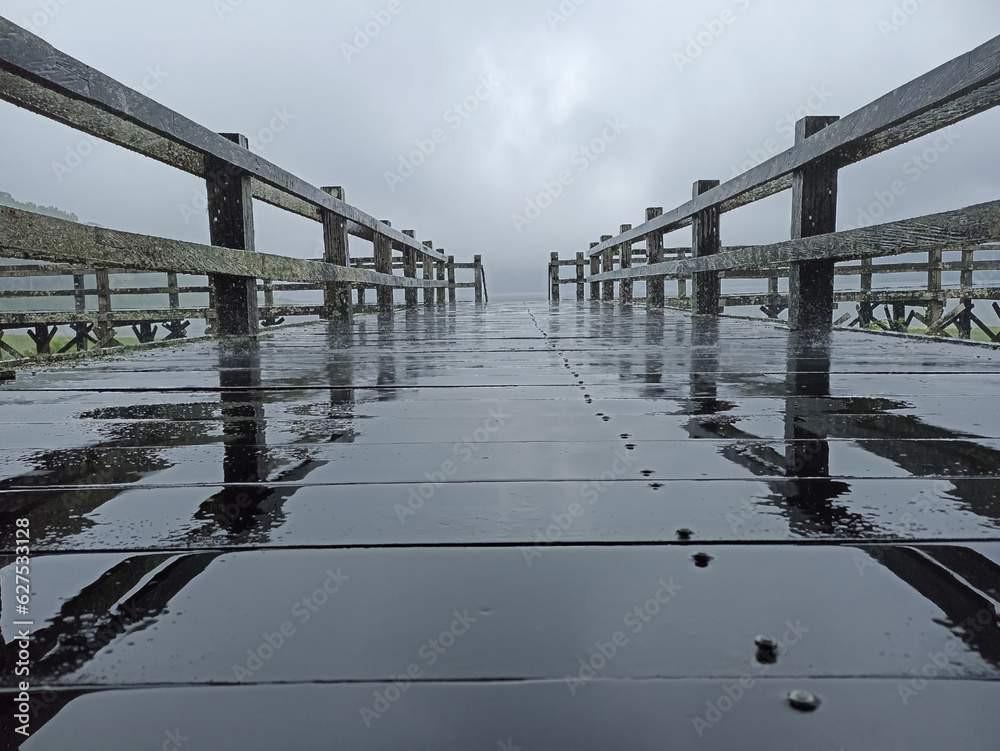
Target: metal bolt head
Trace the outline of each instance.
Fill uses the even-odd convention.
[[[713,560],[712,556],[702,552],[699,552],[692,556],[696,566],[700,568],[707,568],[711,560]]]
[[[689,540],[693,534],[691,530],[686,528],[682,528],[677,531],[677,535],[680,540]]]
[[[789,704],[794,708],[800,711],[807,712],[813,711],[819,707],[820,701],[815,695],[803,690],[793,690],[788,695]]]
[[[778,642],[773,638],[763,635],[758,635],[755,640],[757,648],[756,660],[762,664],[773,664],[777,662]]]

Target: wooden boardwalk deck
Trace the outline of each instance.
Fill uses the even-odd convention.
[[[4,738],[15,737],[12,623],[15,519],[28,518],[32,535],[33,735],[23,749],[206,749],[573,748],[994,749],[1000,728],[1000,423],[992,400],[1000,388],[1000,354],[990,348],[840,331],[818,338],[772,324],[594,304],[528,302],[456,307],[357,321],[349,332],[320,322],[246,345],[205,342],[23,374],[0,389],[0,506],[2,545]],[[806,691],[821,703],[812,713],[792,708],[787,696]]]

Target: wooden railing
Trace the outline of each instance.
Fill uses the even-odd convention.
[[[191,320],[204,320],[204,334],[213,333],[216,315],[212,286],[206,276],[181,282],[179,273],[169,271],[161,284],[136,285],[132,279],[135,272],[113,268],[77,268],[64,264],[0,266],[0,279],[40,280],[63,289],[0,289],[0,350],[13,359],[21,359],[35,354],[44,355],[122,346],[118,329],[130,327],[138,344],[147,344],[157,340],[170,341],[188,337]],[[264,299],[258,310],[261,327],[281,326],[289,318],[324,316],[324,304],[275,303],[275,293],[288,296],[322,292],[325,285],[304,283],[281,283],[265,280],[257,286],[258,299]],[[440,304],[457,302],[457,289],[473,290],[477,301],[482,301],[485,292],[479,255],[473,263],[455,263],[453,255],[436,270],[436,280],[446,279],[447,286],[423,288],[425,306]],[[384,312],[377,304],[366,304],[365,292],[379,287],[354,283],[357,296],[353,312],[377,314]],[[33,344],[31,353],[4,339],[5,332],[25,329]],[[354,268],[370,270],[374,268],[373,258],[351,258]],[[456,270],[472,270],[473,281],[456,282]],[[72,332],[57,348],[53,346],[61,326]],[[182,294],[189,302],[196,295],[200,304],[181,305]],[[16,305],[31,306],[32,310],[10,311]]]
[[[972,313],[973,300],[1000,297],[994,287],[973,288],[972,271],[996,268],[991,261],[974,261],[974,254],[986,244],[1000,240],[1000,205],[998,201],[905,221],[836,232],[838,170],[947,127],[1000,104],[1000,36],[982,46],[938,68],[843,118],[809,116],[797,122],[794,146],[727,182],[697,180],[692,200],[666,213],[660,208],[647,209],[644,224],[622,226],[617,236],[607,235],[570,261],[550,260],[550,296],[558,297],[563,281],[557,273],[562,264],[574,267],[578,296],[588,284],[592,300],[614,300],[632,301],[634,281],[646,281],[648,306],[665,306],[664,279],[692,280],[689,300],[685,289],[679,296],[695,314],[716,315],[724,304],[762,304],[774,311],[787,305],[789,326],[794,329],[830,328],[836,299],[859,301],[858,322],[871,322],[874,304],[924,305],[926,327],[938,331],[955,322],[966,332],[973,322],[988,330]],[[723,248],[719,237],[722,214],[789,189],[793,190],[792,239],[777,244]],[[873,293],[866,268],[874,257],[927,252],[928,266],[901,265],[899,271],[927,271],[928,288],[894,297],[888,292]],[[772,279],[768,294],[739,300],[721,295],[722,276]],[[692,227],[692,246],[665,252],[664,236],[685,227]],[[834,279],[839,273],[861,276],[861,292],[835,294]],[[940,273],[946,268],[962,272],[961,290],[942,290]],[[962,251],[962,263],[942,264],[942,253]],[[777,279],[788,278],[788,294],[778,295]],[[862,265],[837,271],[837,262],[860,261]],[[943,303],[954,298],[961,301],[955,309],[945,311]],[[640,255],[635,245],[646,243]]]
[[[838,317],[832,324],[906,332],[917,321],[921,330],[944,336],[947,328],[954,325],[959,338],[970,339],[975,326],[989,341],[1000,342],[999,327],[985,323],[974,311],[977,302],[985,302],[993,313],[1000,319],[1000,260],[976,260],[976,253],[1000,256],[1000,245],[985,245],[961,250],[961,260],[947,261],[941,250],[929,251],[925,262],[878,263],[867,257],[855,262],[838,262],[834,269],[835,276],[857,279],[857,289],[840,289],[834,291],[834,303],[839,307],[846,303],[853,304],[853,310]],[[769,319],[776,319],[789,308],[789,293],[780,291],[788,283],[788,265],[719,272],[720,283],[726,280],[767,280],[767,292],[720,292],[718,311],[722,315],[730,308],[756,308]],[[585,272],[590,262],[579,252],[574,259],[561,259],[553,252],[549,265],[549,299],[559,301],[565,286],[574,286],[577,300],[586,300],[588,286],[596,287],[590,299],[601,300],[601,284],[589,282]],[[676,281],[676,293],[663,298],[663,306],[691,310],[692,302],[687,290],[691,274],[677,273],[662,278]],[[919,274],[925,278],[920,286],[911,282],[891,283],[900,274]],[[665,260],[675,260],[691,253],[689,248],[664,249]],[[960,274],[958,287],[942,285],[942,274],[951,272]],[[645,250],[633,251],[632,264],[642,265],[647,262]],[[649,297],[635,296],[632,302],[650,304]],[[562,270],[567,267],[571,268],[570,276],[564,277]],[[620,259],[616,256],[613,262],[619,267]]]
[[[348,322],[353,314],[352,288],[376,289],[378,311],[389,312],[394,306],[394,289],[404,289],[406,306],[415,307],[422,288],[426,305],[445,303],[446,290],[474,287],[477,301],[483,299],[482,264],[478,255],[472,264],[456,264],[428,241],[417,241],[414,231],[399,231],[346,202],[343,187],[318,188],[250,152],[245,135],[217,134],[65,54],[6,19],[0,17],[0,99],[205,179],[211,246],[104,229],[8,207],[0,207],[0,256],[61,264],[58,268],[36,266],[30,274],[72,274],[74,281],[73,295],[76,309],[71,313],[7,314],[0,320],[0,329],[31,328],[41,351],[47,349],[52,325],[71,325],[78,347],[114,345],[115,325],[131,325],[149,341],[152,322],[163,321],[170,338],[184,337],[183,319],[204,317],[212,333],[225,336],[248,336],[285,315],[309,314]],[[319,223],[323,226],[323,260],[306,260],[256,252],[253,219],[254,198]],[[135,294],[167,294],[171,305],[163,310],[115,311],[111,297],[124,291],[110,288],[109,275],[117,271],[167,273],[166,287],[129,291]],[[272,304],[275,289],[322,289],[323,304],[291,310]],[[359,264],[349,256],[349,237],[371,241],[374,255]],[[178,295],[193,291],[209,292],[208,308],[181,309]],[[176,275],[207,275],[207,285],[181,289]],[[473,267],[476,280],[457,283],[453,271]],[[30,273],[23,267],[7,266],[0,273],[10,276]],[[98,299],[97,313],[85,309],[88,294]],[[92,289],[84,284],[89,273],[97,278]],[[258,292],[263,291],[264,307],[258,303]],[[34,296],[54,296],[43,290]]]

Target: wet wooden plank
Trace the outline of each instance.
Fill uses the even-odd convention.
[[[997,597],[1000,423],[981,401],[995,391],[1000,353],[987,348],[838,331],[819,338],[797,336],[774,324],[727,319],[697,320],[677,311],[602,309],[566,302],[436,308],[383,321],[358,319],[349,333],[320,322],[241,348],[213,342],[26,374],[0,388],[0,419],[11,435],[1,442],[0,520],[25,516],[36,532],[40,684],[64,687],[37,736],[78,726],[76,690],[114,687],[102,711],[132,716],[131,743],[149,728],[137,702],[149,692],[282,692],[324,702],[340,739],[352,722],[368,733],[359,709],[414,662],[423,672],[378,721],[402,731],[430,710],[424,693],[454,688],[461,704],[482,691],[554,691],[588,714],[587,695],[609,702],[607,691],[633,691],[631,702],[669,685],[689,698],[635,718],[628,726],[649,730],[652,717],[703,747],[730,722],[744,744],[749,736],[735,707],[699,738],[691,719],[744,675],[756,679],[755,722],[774,713],[765,735],[781,724],[791,687],[806,687],[822,699],[818,711],[795,717],[799,747],[825,722],[862,722],[878,698],[903,708],[898,688],[942,653],[946,662],[911,700],[931,699],[935,712],[966,686],[962,733],[992,732],[987,705],[1000,676],[996,621],[975,625]],[[478,619],[429,665],[419,650],[465,612]],[[246,676],[233,671],[287,621],[296,631]],[[291,609],[323,588],[330,571],[348,575],[339,591],[321,593],[304,624]],[[788,633],[773,664],[759,662],[756,636]],[[579,673],[620,630],[619,646],[588,682]],[[669,602],[657,602],[661,578],[679,588]],[[475,709],[475,727],[506,720]],[[196,721],[183,700],[175,705],[178,720]],[[560,700],[536,694],[550,718]],[[94,715],[104,693],[83,696]],[[624,622],[639,607],[639,632]]]
[[[374,683],[355,685],[226,686],[115,690],[61,690],[46,696],[40,712],[46,723],[38,738],[52,748],[72,747],[85,751],[132,751],[136,748],[159,748],[179,734],[190,751],[217,751],[224,748],[267,748],[323,746],[332,737],[350,749],[382,751],[451,747],[508,751],[561,748],[598,751],[655,747],[666,739],[706,751],[727,751],[740,747],[795,751],[805,748],[879,748],[888,738],[913,751],[936,751],[942,748],[989,749],[999,730],[993,709],[999,700],[997,685],[979,681],[931,682],[905,703],[900,699],[900,681],[773,679],[758,670],[729,680],[619,682],[592,680],[572,694],[564,681],[476,684]],[[820,711],[804,715],[789,708],[787,696],[794,690],[806,690],[821,699]]]

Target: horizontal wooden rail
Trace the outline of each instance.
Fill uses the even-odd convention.
[[[401,277],[358,268],[255,252],[153,237],[86,225],[8,207],[0,207],[0,256],[62,262],[71,261],[143,272],[163,271],[190,274],[217,274],[258,279],[309,282],[365,283],[396,288],[426,288],[447,287],[447,281]]]
[[[217,160],[239,173],[249,175],[254,198],[321,222],[324,210],[347,221],[350,233],[371,240],[380,236],[390,240],[394,249],[408,249],[438,261],[446,260],[444,255],[275,165],[238,144],[177,113],[62,52],[7,19],[0,16],[0,98],[77,129],[198,176],[210,177],[206,158]]]
[[[810,166],[826,161],[841,168],[947,127],[1000,104],[1000,37],[995,37],[978,48],[949,62],[818,131],[790,148],[742,174],[700,195],[671,211],[591,247],[585,254],[593,257],[615,247],[686,227],[698,215],[713,209],[723,213],[791,188],[794,174]]]
[[[211,318],[211,308],[187,307],[175,308],[140,310],[120,310],[104,314],[97,311],[76,312],[68,311],[38,312],[8,312],[0,313],[0,325],[6,328],[30,328],[39,324],[64,325],[102,321],[114,322],[115,326],[125,326],[143,322],[155,322],[193,318],[196,319]]]
[[[587,277],[588,282],[637,279],[682,273],[686,275],[698,272],[732,270],[747,267],[759,268],[798,261],[819,259],[848,260],[938,249],[957,250],[978,246],[985,242],[1000,239],[1000,201],[977,205],[959,210],[832,234],[827,234],[695,258],[691,258],[610,271]]]

